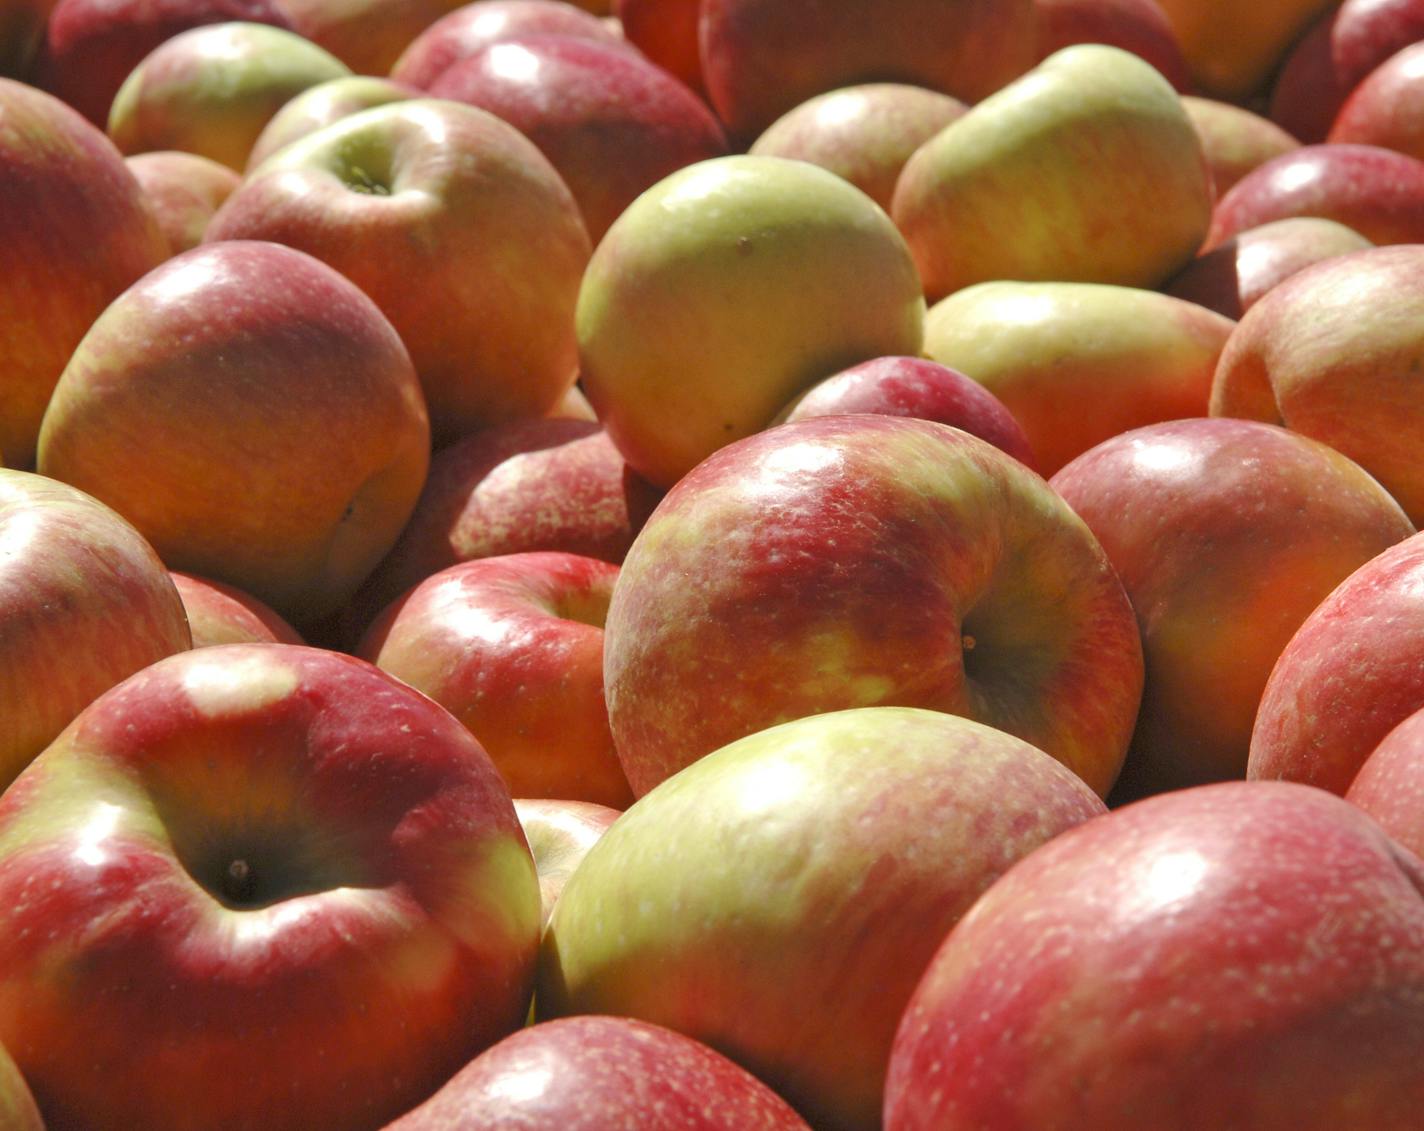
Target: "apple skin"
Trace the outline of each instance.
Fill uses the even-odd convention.
[[[1234,0],[1159,0],[1160,7],[1168,16],[1197,90],[1208,97],[1244,104],[1268,85],[1277,66],[1311,22],[1331,5],[1332,0],[1267,0],[1243,5]]]
[[[1092,283],[1003,281],[967,286],[935,304],[927,314],[924,353],[931,359],[967,374],[999,399],[1021,425],[1043,474],[1051,475],[1076,456],[1124,431],[1156,422],[1206,414],[1216,361],[1235,324],[1230,319],[1187,302],[1144,289]]]
[[[1242,107],[1210,99],[1187,95],[1182,97],[1182,105],[1201,139],[1215,192],[1218,199],[1247,174],[1267,161],[1299,148],[1301,143],[1268,119]]]
[[[303,644],[303,637],[274,611],[254,597],[222,582],[176,571],[169,571],[182,602],[192,635],[192,646],[196,648],[235,643],[270,643]]]
[[[718,120],[696,95],[667,72],[625,50],[584,38],[541,35],[502,40],[450,65],[428,86],[431,95],[481,107],[508,122],[535,143],[558,171],[577,201],[591,240],[596,244],[612,223],[638,195],[680,168],[727,154],[729,146]]]
[[[1419,282],[1424,278],[1424,246],[1400,245],[1362,250],[1328,259],[1301,270],[1268,292],[1243,316],[1221,353],[1212,389],[1210,414],[1275,422],[1328,444],[1364,466],[1400,503],[1417,526],[1424,522],[1424,479],[1417,456],[1419,437],[1424,435],[1424,401],[1416,378],[1424,359],[1424,303]]]
[[[1381,554],[1352,573],[1307,618],[1282,652],[1263,693],[1251,739],[1248,776],[1253,779],[1298,781],[1344,795],[1365,762],[1393,728],[1424,705],[1424,672],[1418,662],[1424,643],[1424,535],[1416,534]]]
[[[819,1129],[877,1128],[886,1058],[898,1018],[924,966],[949,929],[1008,865],[1070,827],[1104,813],[1103,804],[1083,782],[1041,751],[990,727],[935,711],[875,706],[806,717],[754,734],[710,754],[641,798],[596,842],[566,886],[544,934],[536,999],[542,1018],[591,1013],[637,1017],[705,1041],[771,1085]]]
[[[1120,583],[1086,526],[1042,479],[1010,456],[959,429],[913,418],[863,414],[814,418],[770,429],[716,453],[675,485],[643,528],[624,561],[605,624],[605,686],[615,745],[637,796],[717,747],[780,722],[842,708],[885,705],[923,707],[967,716],[1014,733],[1065,763],[1103,794],[1119,771],[1141,695],[1142,659],[1138,628]]]
[[[498,1127],[504,1131],[732,1131],[810,1131],[808,1126],[785,1101],[755,1077],[708,1046],[663,1027],[625,1017],[585,1016],[550,1021],[512,1034],[471,1062],[425,1104],[393,1123],[385,1131],[450,1131]]]
[[[1037,471],[1036,459],[1024,431],[1003,403],[981,384],[955,370],[923,358],[887,357],[870,360],[831,376],[797,397],[777,419],[780,424],[822,416],[852,413],[876,413],[925,419],[957,427],[990,443]]]
[[[1245,176],[1217,202],[1203,250],[1210,250],[1243,231],[1274,220],[1307,215],[1336,220],[1378,245],[1424,242],[1424,161],[1376,146],[1345,144],[1306,145],[1270,160]]]
[[[95,322],[61,376],[42,425],[38,456],[41,472],[87,490],[122,514],[150,541],[169,568],[206,575],[248,591],[298,626],[340,607],[395,541],[419,494],[429,461],[429,426],[418,382],[403,344],[371,300],[335,271],[304,254],[276,244],[238,241],[203,246],[171,259],[136,283]]]
[[[1416,710],[1390,730],[1364,761],[1345,794],[1345,799],[1368,814],[1399,844],[1417,855],[1424,854],[1424,803],[1424,723],[1424,710]]]
[[[1319,217],[1301,216],[1282,219],[1244,230],[1192,261],[1162,287],[1165,293],[1206,307],[1236,321],[1273,287],[1313,263],[1373,246],[1369,240],[1341,223]]]
[[[37,59],[43,44],[46,24],[55,0],[6,0],[0,7],[0,77],[32,83]]]
[[[670,73],[700,97],[706,99],[706,88],[702,73],[700,42],[700,0],[614,0],[613,8],[626,41],[637,47],[646,58]]]
[[[535,861],[541,892],[541,930],[548,920],[566,883],[589,850],[621,814],[619,809],[591,802],[556,798],[514,798],[514,806]]]
[[[1278,1131],[1409,1131],[1419,1125],[1424,991],[1424,866],[1355,808],[1322,792],[1289,783],[1226,782],[1153,797],[1066,832],[1010,869],[957,926],[934,957],[905,1014],[889,1062],[885,1131],[1051,1128],[1057,1131],[1196,1131],[1207,1127]]]
[[[6,269],[0,277],[0,354],[5,360],[5,376],[0,401],[0,463],[11,468],[33,468],[36,437],[45,408],[64,366],[90,325],[124,289],[169,256],[166,241],[134,177],[108,139],[63,102],[22,83],[0,77],[0,166],[0,245],[5,248]]]
[[[7,1131],[45,1131],[41,1117],[28,1087],[9,1053],[0,1046],[0,1127]]]
[[[893,196],[892,215],[908,241],[930,302],[977,282],[1003,279],[1099,282],[1142,287],[1156,286],[1193,256],[1207,230],[1213,193],[1200,139],[1175,90],[1150,64],[1120,48],[1086,43],[1060,50],[1025,76],[981,102],[926,143],[907,161]],[[1114,192],[1103,193],[1104,178],[1112,179]]]
[[[1330,130],[1327,140],[1332,143],[1373,145],[1397,151],[1424,160],[1424,41],[1402,49],[1373,70],[1358,84],[1342,106]]]
[[[835,173],[857,186],[888,212],[901,170],[915,150],[969,109],[963,102],[940,92],[901,83],[868,83],[842,88],[812,97],[779,117],[748,148],[751,154],[809,161]]]
[[[521,1026],[529,1001],[539,933],[540,900],[535,867],[508,794],[478,743],[446,711],[362,661],[320,649],[257,643],[198,649],[147,667],[91,704],[0,798],[0,1031],[51,1126],[70,1128],[348,1128],[377,1127],[422,1099],[475,1054]]]
[[[1279,427],[1252,421],[1200,418],[1163,423],[1123,433],[1086,452],[1054,475],[1050,483],[1091,528],[1124,585],[1141,627],[1147,671],[1132,747],[1111,798],[1114,804],[1152,793],[1244,776],[1256,710],[1274,663],[1307,616],[1354,570],[1415,532],[1395,500],[1357,464],[1325,445]]]
[[[1038,50],[1040,60],[1065,47],[1082,43],[1101,43],[1128,50],[1151,64],[1179,91],[1187,91],[1191,85],[1189,70],[1172,25],[1158,0],[1035,0],[1038,22]]]
[[[633,798],[613,745],[603,688],[603,623],[619,567],[596,559],[553,551],[485,558],[449,567],[422,582],[377,617],[356,653],[440,703],[476,736],[502,775],[512,795],[590,801],[622,810]]]
[[[25,471],[0,468],[0,654],[0,716],[7,720],[0,734],[0,789],[7,785],[95,697],[148,664],[191,647],[190,632],[180,597],[153,549],[130,524],[94,498],[60,482]]]
[[[424,97],[392,103],[347,116],[281,149],[250,174],[210,223],[205,240],[270,240],[302,250],[341,272],[372,298],[400,335],[419,374],[437,447],[489,424],[547,413],[575,380],[578,366],[573,317],[582,274],[590,253],[589,239],[570,192],[546,158],[511,125],[478,108]]]
[[[349,115],[378,106],[419,97],[421,92],[411,86],[388,79],[363,75],[353,75],[324,82],[308,88],[285,103],[264,127],[249,152],[247,170],[253,170],[279,149]]]
[[[698,163],[664,178],[630,205],[596,248],[580,288],[576,317],[582,387],[613,441],[633,468],[656,486],[667,488],[717,448],[763,429],[794,395],[825,377],[871,357],[920,353],[925,301],[908,247],[887,216],[863,193],[830,171],[791,159],[738,155]]]
[[[241,177],[236,171],[211,159],[176,150],[164,150],[133,155],[123,159],[136,179],[173,255],[190,250],[202,242],[202,236],[213,215],[240,183]]]

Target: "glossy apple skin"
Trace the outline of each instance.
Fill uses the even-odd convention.
[[[1249,421],[1200,418],[1158,424],[1124,433],[1086,452],[1055,474],[1050,483],[1089,525],[1124,585],[1141,627],[1147,669],[1143,697],[1131,748],[1112,797],[1114,804],[1142,795],[1245,776],[1250,738],[1258,704],[1275,661],[1307,616],[1354,570],[1415,532],[1397,503],[1359,466],[1325,445],[1272,425]]]
[[[453,1128],[499,1127],[505,1131],[607,1131],[611,1128],[654,1131],[810,1131],[804,1120],[780,1097],[751,1074],[706,1045],[663,1027],[624,1017],[586,1016],[548,1021],[510,1036],[467,1065],[429,1101],[389,1126],[388,1131],[449,1131]]]
[[[590,239],[596,244],[616,219],[639,194],[682,167],[727,154],[729,146],[717,118],[693,92],[665,71],[625,50],[584,38],[542,35],[502,40],[452,64],[429,84],[430,95],[478,106],[507,121],[536,144],[560,174],[578,202]]]
[[[170,575],[182,601],[188,620],[194,648],[237,643],[270,643],[303,644],[303,637],[274,611],[256,598],[222,582],[174,571]]]
[[[1279,1131],[1334,1131],[1346,1127],[1401,1131],[1416,1127],[1424,1083],[1421,1079],[1424,921],[1424,865],[1343,800],[1294,784],[1230,782],[1182,790],[1134,804],[1062,835],[1010,869],[948,937],[917,988],[895,1040],[887,1088],[885,1131],[1052,1128],[1056,1131],[1196,1131],[1208,1127]]]
[[[624,562],[605,625],[605,681],[615,742],[634,793],[640,794],[701,756],[751,732],[814,713],[860,706],[905,705],[957,713],[1012,732],[1056,757],[1104,794],[1117,775],[1138,707],[1142,672],[1139,633],[1120,583],[1085,525],[1041,479],[1010,456],[956,428],[911,418],[864,414],[815,418],[774,428],[714,454],[671,490],[640,533]]]
[[[966,373],[999,399],[1021,425],[1043,474],[1051,475],[1076,456],[1122,432],[1159,421],[1205,415],[1217,358],[1235,323],[1195,305],[1148,290],[1102,284],[1005,281],[978,284],[956,292],[932,306],[926,318],[925,354],[939,363]]]
[[[60,482],[28,472],[0,468],[0,700],[0,716],[7,721],[0,733],[0,788],[8,784],[92,700],[118,682],[151,663],[192,646],[182,602],[154,550],[131,525],[95,499]]]
[[[1065,47],[1081,43],[1102,43],[1128,50],[1151,64],[1179,91],[1187,91],[1192,83],[1185,59],[1171,23],[1157,0],[1034,0],[1038,18],[1038,50],[1040,60]]]
[[[821,714],[755,733],[709,755],[640,799],[598,840],[565,888],[544,935],[537,995],[542,1016],[600,1013],[638,1017],[704,1040],[769,1083],[818,1128],[877,1128],[886,1059],[897,1020],[923,968],[944,936],[986,887],[1012,863],[1061,832],[1104,812],[1100,800],[1073,774],[1032,746],[986,726],[935,711],[878,707]]]
[[[1344,795],[1366,760],[1395,726],[1424,706],[1424,676],[1418,661],[1424,640],[1424,536],[1415,535],[1374,558],[1354,572],[1311,613],[1283,651],[1264,690],[1251,740],[1248,777],[1297,781]]]
[[[282,147],[352,114],[377,106],[418,97],[420,92],[414,87],[387,79],[364,75],[353,75],[324,82],[308,88],[285,103],[264,127],[249,152],[247,170],[252,170]]]
[[[1323,441],[1358,462],[1390,491],[1417,525],[1424,521],[1424,479],[1417,456],[1418,437],[1424,434],[1424,401],[1418,385],[1418,369],[1424,362],[1424,300],[1419,289],[1424,273],[1424,246],[1400,245],[1353,252],[1304,268],[1267,293],[1241,319],[1222,352],[1212,388],[1211,415],[1267,420]]]
[[[539,894],[534,865],[508,794],[478,744],[446,711],[360,660],[323,650],[271,644],[199,649],[146,668],[93,703],[0,799],[0,956],[0,1031],[52,1126],[75,1128],[370,1128],[406,1110],[484,1048],[520,1026],[528,1005],[539,929]],[[234,862],[248,865],[246,891],[227,883]]]
[[[5,175],[0,178],[0,245],[6,249],[6,269],[0,276],[0,355],[5,358],[4,391],[0,414],[0,463],[11,468],[32,468],[39,423],[59,375],[89,326],[119,293],[167,257],[168,247],[137,182],[107,138],[64,103],[23,83],[0,77],[0,117],[5,122],[0,149]]]
[[[1267,161],[1301,147],[1300,143],[1268,119],[1242,107],[1219,101],[1184,94],[1182,104],[1201,139],[1217,199],[1223,195],[1244,176]]]
[[[1266,162],[1245,176],[1217,202],[1204,248],[1208,250],[1245,230],[1291,216],[1317,216],[1338,221],[1377,244],[1424,242],[1424,161],[1380,147],[1349,144],[1306,145]]]
[[[619,809],[593,802],[553,798],[514,798],[514,806],[534,858],[539,878],[541,895],[541,928],[546,925],[563,888],[586,854],[621,814]]]
[[[173,149],[197,153],[242,172],[253,144],[268,121],[288,100],[309,87],[352,73],[337,58],[294,32],[262,24],[237,21],[192,28],[162,42],[132,70],[112,99],[106,132],[124,154]]]
[[[1330,4],[1332,0],[1269,0],[1245,5],[1229,0],[1158,0],[1174,30],[1198,92],[1210,97],[1242,104],[1260,93],[1293,43]]]
[[[514,796],[590,801],[622,809],[633,799],[614,747],[605,704],[602,667],[604,619],[619,567],[575,554],[537,552],[481,559],[452,566],[421,582],[374,622],[356,653],[435,700],[457,717],[484,746]]]
[[[421,491],[429,459],[429,421],[406,348],[377,308],[356,286],[313,258],[276,244],[238,241],[199,247],[167,262],[124,293],[90,329],[59,381],[41,430],[39,465],[43,473],[73,484],[106,502],[136,526],[171,568],[215,578],[249,591],[298,626],[340,607],[393,543]]]
[[[751,154],[808,161],[834,172],[855,185],[888,211],[899,174],[914,151],[969,108],[961,101],[943,93],[902,83],[867,83],[842,88],[812,97],[779,117],[748,148]]]
[[[669,72],[700,97],[706,98],[706,88],[702,73],[699,29],[701,0],[614,0],[613,8],[626,40],[639,49],[646,58]]]
[[[1211,186],[1200,139],[1173,88],[1154,68],[1131,53],[1105,45],[1083,44],[1060,50],[1025,76],[981,102],[926,143],[907,161],[892,199],[892,217],[909,242],[930,302],[977,282],[1005,279],[1097,282],[1154,287],[1192,257],[1206,232],[1211,210]],[[1101,192],[1105,176],[1113,179],[1114,193]]]
[[[173,256],[192,249],[202,242],[202,236],[213,215],[240,183],[242,177],[236,171],[211,159],[176,150],[165,150],[133,155],[123,160],[136,178]]]
[[[1364,761],[1345,794],[1345,799],[1368,814],[1398,843],[1417,855],[1424,854],[1424,711],[1414,711],[1390,730]]]
[[[779,424],[822,416],[852,413],[873,413],[921,418],[957,427],[988,442],[1037,471],[1036,459],[1023,429],[1002,402],[979,383],[957,371],[924,358],[890,357],[873,359],[828,377],[797,398],[778,419]]]
[[[1400,152],[1416,158],[1424,158],[1424,43],[1417,43],[1401,50],[1374,69],[1359,83],[1341,108],[1326,139],[1331,143],[1375,145]]]
[[[1209,308],[1236,321],[1273,287],[1306,267],[1323,260],[1374,246],[1365,237],[1340,223],[1319,217],[1302,216],[1273,221],[1242,231],[1191,262],[1162,287],[1165,293]]]

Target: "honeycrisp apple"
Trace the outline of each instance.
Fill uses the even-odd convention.
[[[1353,143],[1379,146],[1424,159],[1424,43],[1416,43],[1402,49],[1370,72],[1346,99],[1331,127],[1327,140],[1333,143]]]
[[[535,862],[541,893],[541,927],[546,924],[567,881],[589,850],[620,815],[620,810],[593,802],[552,798],[514,798],[514,806]]]
[[[1041,58],[1065,47],[1082,43],[1102,43],[1130,51],[1151,64],[1180,91],[1190,89],[1191,81],[1186,61],[1172,25],[1158,0],[1034,0],[1038,17],[1038,48]]]
[[[1345,794],[1345,799],[1366,812],[1397,842],[1417,855],[1424,856],[1424,807],[1421,803],[1421,795],[1424,791],[1424,710],[1416,710],[1391,729],[1363,762]]]
[[[163,150],[133,155],[123,160],[138,182],[173,255],[189,250],[198,245],[213,215],[241,181],[241,175],[230,167],[199,155],[176,150]]]
[[[192,635],[194,648],[233,643],[303,643],[302,636],[274,611],[256,598],[222,582],[173,570],[171,577],[182,601]]]
[[[534,864],[507,793],[487,757],[460,724],[425,697],[356,658],[299,646],[262,644],[199,649],[150,666],[95,701],[0,799],[0,1029],[51,1127],[195,1131],[214,1128],[369,1129],[416,1104],[478,1052],[519,1027],[528,1007],[539,929],[539,893]]]
[[[249,152],[247,167],[252,170],[269,156],[286,145],[354,113],[378,106],[419,96],[420,92],[411,86],[388,79],[364,75],[353,75],[330,80],[308,88],[285,103],[266,124]]]
[[[1298,36],[1309,27],[1313,19],[1328,8],[1332,0],[1262,0],[1244,5],[1233,0],[1157,0],[1170,21],[1196,85],[1207,96],[1241,102],[1260,92]]]
[[[1222,196],[1244,176],[1267,161],[1300,147],[1300,142],[1266,118],[1242,107],[1215,100],[1187,95],[1182,97],[1182,104],[1202,140],[1203,150],[1209,167],[1216,196]]]

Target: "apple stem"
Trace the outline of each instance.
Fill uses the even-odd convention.
[[[224,894],[234,902],[246,902],[250,900],[255,888],[255,878],[251,867],[246,860],[239,858],[230,862],[224,875],[223,884]]]
[[[963,634],[961,640],[962,650],[967,652],[973,650],[977,643],[975,638],[971,635],[967,634]]]

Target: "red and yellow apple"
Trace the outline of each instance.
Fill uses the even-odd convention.
[[[178,150],[161,150],[138,154],[125,158],[125,163],[137,181],[172,254],[176,255],[198,246],[213,215],[240,183],[241,177],[237,171],[212,159]]]
[[[173,571],[171,577],[182,601],[192,635],[192,647],[203,647],[234,643],[273,643],[300,644],[304,642],[300,634],[273,610],[255,597],[225,583],[191,574]]]

